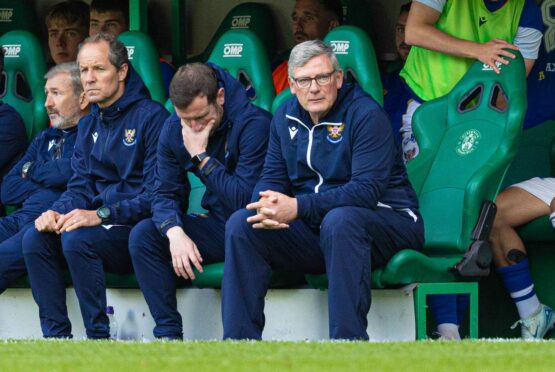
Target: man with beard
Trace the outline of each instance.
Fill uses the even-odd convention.
[[[0,219],[0,293],[26,272],[22,250],[22,241],[25,231],[33,225],[33,221],[53,203],[64,191],[72,173],[70,159],[73,154],[78,120],[88,112],[88,104],[84,96],[76,63],[65,63],[53,67],[46,75],[45,93],[46,97],[45,105],[53,127],[46,129],[37,135],[22,158],[5,177],[2,186],[2,202],[6,204],[22,204],[22,207],[10,215]]]

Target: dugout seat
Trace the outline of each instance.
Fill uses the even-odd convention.
[[[145,33],[138,31],[128,31],[119,35],[118,38],[127,48],[130,62],[133,67],[141,77],[148,89],[152,99],[162,104],[166,103],[167,98],[160,68],[159,56],[158,51],[151,38]]]
[[[379,288],[416,284],[415,295],[416,333],[419,340],[426,337],[426,295],[466,293],[470,295],[470,338],[476,338],[478,329],[477,282],[463,282],[446,270],[459,260],[471,242],[471,232],[476,222],[482,201],[487,199],[493,200],[499,190],[506,172],[516,152],[526,107],[526,90],[523,60],[518,52],[517,58],[501,68],[502,73],[498,75],[480,62],[475,62],[466,74],[448,95],[423,104],[415,113],[413,120],[413,128],[420,147],[420,154],[407,165],[410,179],[419,198],[421,212],[425,225],[425,246],[423,252],[404,249],[394,256],[384,268],[372,273],[373,286]],[[327,279],[323,276],[306,276],[309,283],[318,288],[327,288]],[[498,103],[501,96],[506,97],[506,107]]]
[[[1,36],[10,31],[19,30],[25,30],[36,34],[38,22],[34,9],[33,3],[29,0],[2,0],[0,4],[0,36]]]
[[[37,38],[28,31],[11,31],[0,37],[0,44],[4,49],[5,53],[4,62],[4,72],[0,89],[0,99],[14,107],[22,117],[26,127],[28,138],[32,139],[38,132],[48,126],[48,118],[44,104],[45,100],[44,85],[44,76],[47,70],[44,54]]]

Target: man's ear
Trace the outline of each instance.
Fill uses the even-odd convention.
[[[129,70],[129,66],[126,62],[125,64],[122,64],[122,65],[118,71],[118,81],[121,82],[125,81],[126,78]]]
[[[332,20],[331,22],[330,20],[328,32],[335,28],[336,27],[340,26],[340,24],[338,20]]]
[[[288,81],[291,92],[294,95],[296,95],[296,88],[297,90],[296,84],[293,78],[289,77],[288,76]]]
[[[337,84],[337,88],[340,89],[342,86],[344,80],[344,76],[343,70],[339,69],[336,73]]]
[[[225,91],[223,87],[221,88],[219,88],[217,94],[216,98],[216,102],[218,105],[223,107],[223,106],[225,102]]]
[[[79,107],[81,111],[85,111],[88,107],[89,103],[86,97],[85,92],[82,92],[79,97]]]

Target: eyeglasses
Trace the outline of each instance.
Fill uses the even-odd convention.
[[[296,84],[299,89],[305,89],[310,87],[312,83],[313,80],[316,81],[317,85],[321,87],[322,86],[328,85],[331,81],[331,79],[332,75],[336,72],[335,68],[332,72],[324,74],[317,75],[316,77],[312,78],[307,77],[299,78],[295,78],[291,77],[291,78]]]

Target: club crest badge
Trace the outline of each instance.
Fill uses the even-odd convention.
[[[481,138],[481,135],[479,131],[475,129],[470,129],[465,132],[461,135],[457,144],[456,151],[460,156],[464,156],[470,154],[475,150],[479,143]]]
[[[335,144],[341,142],[343,138],[342,135],[345,126],[342,122],[340,125],[327,125],[327,128],[328,134],[326,138],[329,142]]]
[[[123,144],[126,146],[132,146],[136,144],[136,139],[135,137],[136,133],[136,129],[125,129],[125,133],[123,141]]]

